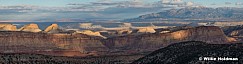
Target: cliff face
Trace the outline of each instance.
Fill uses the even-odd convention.
[[[0,44],[1,46],[0,50],[3,52],[8,51],[24,51],[39,50],[44,50],[53,49],[57,46],[54,46],[54,44],[52,44],[48,38],[50,35],[42,33],[38,33],[26,32],[21,32],[15,31],[9,32],[5,31],[1,31],[0,34],[0,42],[1,40]]]
[[[105,37],[101,35],[100,32],[94,32],[90,30],[85,30],[81,31],[77,31],[77,33],[85,34],[91,36],[96,36]]]
[[[32,24],[34,23],[30,24],[24,26],[19,29],[20,31],[33,32],[39,32],[43,30],[40,30],[37,24]]]
[[[82,34],[54,34],[42,33],[24,32],[17,32],[19,31],[14,32],[10,32],[2,31],[4,32],[0,32],[0,44],[1,46],[0,51],[3,52],[21,52],[26,51],[24,52],[31,51],[35,51],[40,50],[38,51],[53,50],[67,50],[78,51],[84,53],[82,52],[96,51],[100,51],[108,49],[99,41],[103,38],[97,37],[93,37]]]
[[[138,29],[138,33],[155,33],[156,31],[151,27],[146,27],[148,28],[144,28]]]
[[[133,48],[134,49],[148,49],[155,48],[155,49],[172,44],[173,43],[185,41],[201,41],[213,44],[222,44],[228,42],[234,41],[234,39],[226,37],[223,32],[219,27],[207,26],[209,27],[204,26],[200,26],[202,27],[191,28],[183,30],[176,31],[167,33],[155,33],[151,34],[135,35],[131,35],[123,36],[119,37],[109,38],[106,40],[103,41],[105,42],[104,44],[109,47],[112,48],[116,48],[129,49]]]
[[[139,50],[144,51],[149,50],[149,51],[161,48],[177,42],[188,41],[201,41],[213,44],[221,44],[233,41],[235,40],[226,36],[225,36],[222,30],[218,27],[208,26],[204,26],[192,28],[175,29],[170,32],[156,33],[138,33],[132,34],[134,33],[111,37],[106,39],[102,37],[102,35],[98,32],[86,31],[70,33],[66,34],[67,33],[54,33],[38,32],[39,30],[37,25],[35,24],[31,24],[25,26],[21,28],[21,31],[0,31],[0,52],[11,52],[42,51],[76,51],[75,55],[77,51],[81,53],[83,53],[95,51],[110,51],[119,50],[117,51],[124,50]],[[56,25],[52,25],[47,28],[46,32],[56,29]],[[154,29],[144,29],[143,32],[146,32],[155,31]],[[26,31],[30,31],[31,32],[26,32]],[[122,31],[121,34],[123,34]]]
[[[10,24],[0,24],[0,30],[3,31],[16,31],[17,29],[18,28],[14,25]]]
[[[47,27],[44,31],[47,32],[51,32],[52,31],[53,32],[58,30],[58,25],[56,24],[51,24],[51,25]]]
[[[103,39],[102,37],[90,36],[82,34],[75,33],[77,34],[53,34],[51,38],[50,38],[52,42],[60,48],[64,49],[68,49],[82,52],[93,51],[105,51],[109,49],[101,43],[103,42],[99,41]]]

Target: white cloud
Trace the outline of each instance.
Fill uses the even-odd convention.
[[[226,6],[227,5],[233,4],[230,2],[225,2]]]
[[[193,6],[195,4],[192,2],[187,2],[186,5],[189,6]]]
[[[242,2],[239,2],[235,3],[235,5],[243,5],[243,3]]]
[[[161,3],[165,4],[166,3],[170,3],[170,0],[161,0]]]
[[[86,3],[70,3],[65,7],[44,7],[28,5],[24,5],[8,6],[0,6],[0,17],[5,15],[6,16],[4,20],[8,19],[25,20],[23,19],[30,20],[48,20],[52,21],[59,19],[74,19],[72,18],[79,19],[98,18],[120,19],[135,17],[137,17],[137,16],[150,13],[164,11],[162,10],[179,7],[185,7],[192,6],[196,5],[192,2],[185,2],[181,0],[162,0],[158,2],[147,3],[141,0],[120,1],[105,0],[101,0],[101,1]],[[3,20],[1,17],[0,20]]]

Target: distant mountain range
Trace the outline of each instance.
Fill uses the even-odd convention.
[[[153,21],[170,20],[181,20],[179,21],[183,20],[188,21],[186,20],[197,21],[201,21],[199,20],[206,21],[204,20],[211,21],[242,21],[243,19],[243,8],[238,8],[224,7],[216,8],[200,7],[187,7],[189,8],[173,9],[172,9],[161,12],[149,14],[144,15],[140,16],[137,18],[127,19],[123,21]]]

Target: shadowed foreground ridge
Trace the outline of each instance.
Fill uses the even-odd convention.
[[[21,53],[0,53],[0,64],[128,64],[137,59],[137,57],[141,57],[141,55],[129,55],[113,56],[96,57],[73,57],[57,56],[46,55],[38,54]]]
[[[224,63],[227,64],[242,64],[243,62],[243,55],[242,57],[243,51],[243,44],[240,43],[236,44],[208,44],[203,42],[197,41],[190,41],[188,42],[183,42],[175,44],[169,45],[169,46],[158,50],[148,55],[133,62],[132,64],[162,64],[160,63],[167,64],[172,64],[170,63],[177,64],[209,64],[207,63],[212,64]],[[237,58],[240,60],[232,61],[217,61],[219,60],[213,61],[205,61],[207,60],[201,61],[200,62],[199,57],[224,57]]]

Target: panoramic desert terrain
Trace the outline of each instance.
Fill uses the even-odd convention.
[[[207,0],[57,0],[10,0],[12,1],[2,0],[0,7],[0,63],[3,64],[243,64],[243,53],[242,49],[243,35],[243,1],[239,0],[234,0],[230,1],[226,0],[213,0],[215,1]]]

